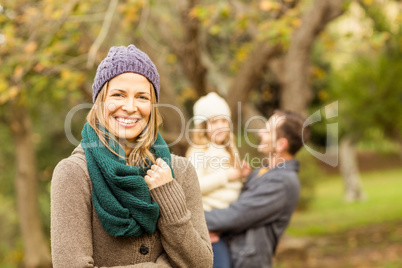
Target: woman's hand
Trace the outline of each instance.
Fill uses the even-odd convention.
[[[237,168],[229,168],[226,172],[228,179],[228,181],[238,181],[238,180],[242,179],[242,177],[241,170]]]
[[[144,178],[149,190],[151,190],[167,183],[173,180],[172,173],[170,168],[166,162],[160,158],[156,159],[156,164],[155,164],[150,167],[152,168],[147,171],[147,175]]]

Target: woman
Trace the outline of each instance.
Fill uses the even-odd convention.
[[[158,133],[158,127],[161,122],[156,105],[159,95],[159,76],[155,66],[148,56],[133,45],[126,47],[112,47],[107,56],[99,65],[93,85],[93,97],[94,105],[88,114],[87,121],[83,129],[81,143],[68,158],[61,161],[54,170],[51,188],[51,239],[53,266],[58,267],[211,267],[212,263],[211,247],[202,207],[200,192],[194,168],[181,158],[170,154],[167,145]]]
[[[195,167],[199,179],[204,210],[208,211],[215,209],[225,208],[238,198],[242,185],[241,180],[250,173],[250,167],[243,162],[244,167],[240,170],[240,165],[238,153],[230,127],[231,115],[229,107],[225,100],[215,93],[211,93],[199,99],[194,106],[194,119],[195,129],[193,130],[192,143],[186,154],[190,161]],[[211,233],[211,238],[214,255],[214,263],[213,267],[217,268],[230,267],[230,257],[228,249],[223,238]]]

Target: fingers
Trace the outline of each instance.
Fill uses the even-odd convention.
[[[159,158],[157,159],[156,160],[156,165],[159,166],[159,167],[165,169],[170,167],[168,165],[163,159]]]
[[[173,180],[172,174],[170,168],[166,163],[166,162],[161,159],[158,159],[156,163],[157,164],[152,165],[150,169],[147,171],[145,176],[144,177],[145,181],[147,185],[150,190],[160,186],[169,182]]]
[[[148,176],[152,177],[156,172],[153,168],[152,170],[152,166],[151,169],[148,170],[147,173]]]
[[[156,161],[156,164],[152,165],[150,169],[147,171],[147,175],[150,177],[152,177],[165,170],[167,169],[171,170],[170,169],[168,165],[165,161],[160,158],[159,157]]]

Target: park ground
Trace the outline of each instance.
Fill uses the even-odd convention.
[[[371,165],[368,161],[364,161],[367,168],[363,168],[362,179],[363,188],[367,195],[367,199],[361,202],[347,203],[342,200],[343,190],[342,179],[339,174],[334,173],[328,175],[317,183],[313,202],[308,210],[295,213],[278,249],[274,268],[390,268],[402,267],[402,166],[397,162],[393,165],[385,165],[377,166],[382,161],[377,158]]]

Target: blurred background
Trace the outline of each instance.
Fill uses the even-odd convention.
[[[187,122],[192,117],[192,105],[200,97],[213,90],[225,97],[231,107],[241,155],[260,157],[249,141],[259,143],[255,133],[243,131],[246,123],[248,128],[261,128],[262,120],[247,121],[252,118],[268,117],[278,108],[296,111],[306,116],[315,115],[316,122],[312,124],[312,139],[298,156],[302,164],[301,174],[302,194],[298,209],[280,245],[274,267],[402,267],[402,1],[384,0],[176,0],[152,1],[140,0],[88,0],[0,0],[0,267],[51,267],[49,239],[50,211],[49,197],[52,172],[58,162],[69,155],[75,146],[65,137],[68,131],[78,142],[88,109],[79,109],[68,116],[69,111],[83,103],[92,103],[92,84],[97,65],[106,55],[110,46],[134,44],[149,55],[157,65],[161,78],[161,103],[177,106]],[[183,127],[178,111],[161,107],[164,122],[161,132],[175,154],[184,155],[188,142],[179,136]]]

